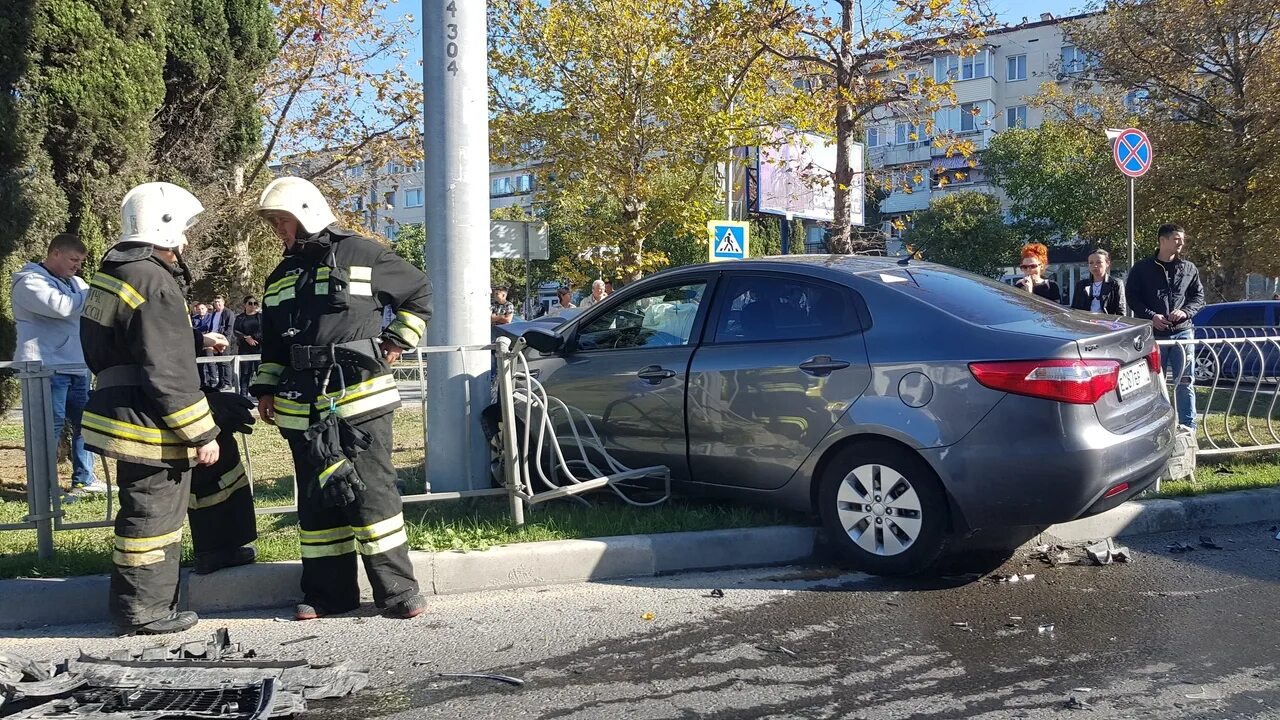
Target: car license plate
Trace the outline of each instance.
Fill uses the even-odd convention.
[[[1146,361],[1141,361],[1121,368],[1118,380],[1118,390],[1120,399],[1123,400],[1138,390],[1149,385],[1152,381]]]

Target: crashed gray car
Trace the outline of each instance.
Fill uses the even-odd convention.
[[[666,465],[682,486],[815,513],[853,566],[879,574],[910,573],[930,567],[952,539],[982,529],[1048,525],[1106,511],[1147,488],[1159,477],[1172,450],[1175,417],[1162,389],[1158,350],[1147,322],[1073,311],[1017,289],[944,266],[856,256],[791,256],[683,267],[646,277],[560,325],[528,324],[507,328],[529,340],[530,368],[550,393],[589,416],[612,455],[631,467]]]

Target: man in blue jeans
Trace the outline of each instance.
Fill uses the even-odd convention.
[[[1128,275],[1125,288],[1134,317],[1151,320],[1155,337],[1159,340],[1189,341],[1194,338],[1193,316],[1205,305],[1203,289],[1196,266],[1180,256],[1186,241],[1184,229],[1177,224],[1164,224],[1158,230],[1158,246],[1156,254],[1137,262]],[[1193,430],[1196,426],[1195,396],[1193,387],[1194,343],[1181,342],[1175,347],[1168,347],[1163,355],[1163,368],[1174,375],[1177,382],[1174,395],[1179,424]]]
[[[77,275],[87,253],[84,245],[74,234],[59,234],[51,241],[44,262],[28,262],[12,278],[11,294],[16,324],[17,348],[14,359],[21,361],[40,361],[46,366],[56,366],[51,383],[55,443],[61,438],[64,426],[70,426],[73,470],[72,486],[82,492],[105,492],[105,487],[94,479],[92,456],[85,448],[80,429],[81,417],[89,396],[89,378],[84,362],[79,335],[79,320],[88,289],[87,283]],[[75,369],[56,369],[57,366],[79,366]]]

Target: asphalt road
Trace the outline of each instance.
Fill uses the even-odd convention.
[[[995,572],[1036,575],[1012,585],[963,574],[938,580],[890,581],[818,567],[725,572],[435,598],[429,614],[408,623],[369,615],[305,623],[281,622],[286,610],[208,619],[182,639],[196,639],[224,624],[234,639],[265,654],[304,654],[311,658],[357,658],[374,668],[372,686],[351,699],[314,704],[305,718],[340,720],[371,718],[967,718],[1280,718],[1280,545],[1264,525],[1213,531],[1213,540],[1223,548],[1172,555],[1165,547],[1174,540],[1198,545],[1197,532],[1129,540],[1135,558],[1129,565],[1048,567],[1025,554],[1007,562]],[[0,648],[45,658],[155,644],[154,638],[109,639],[104,626],[75,626],[18,632],[0,641]],[[525,679],[519,688],[490,681],[441,679],[436,672],[491,671]],[[317,636],[280,648],[279,642]],[[1073,697],[1086,707],[1067,707]]]

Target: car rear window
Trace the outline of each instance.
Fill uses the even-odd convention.
[[[971,323],[982,325],[998,325],[1036,319],[1047,314],[1058,314],[1064,312],[1064,307],[1017,288],[971,274],[934,268],[909,267],[865,274],[868,278]]]

